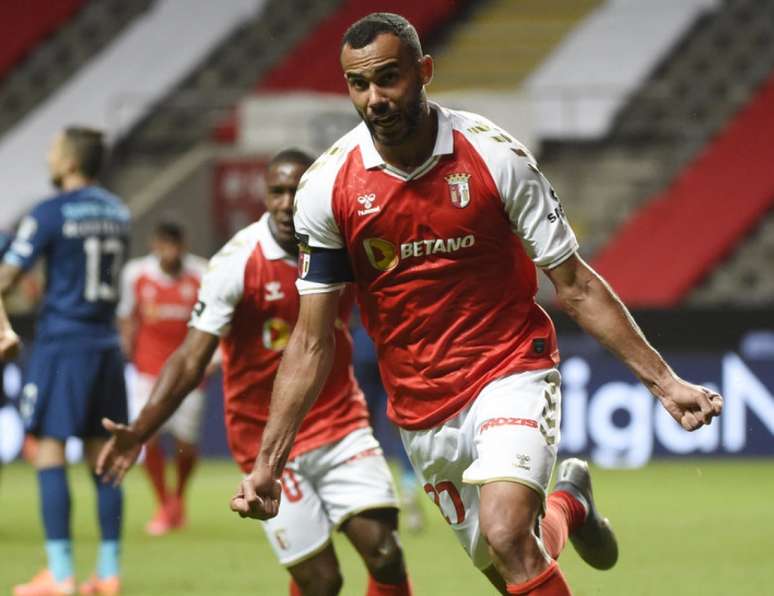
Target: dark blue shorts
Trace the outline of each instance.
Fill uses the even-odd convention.
[[[28,432],[36,436],[57,438],[63,440],[71,436],[86,438],[108,436],[101,423],[103,416],[125,424],[128,418],[123,356],[119,347],[73,349],[70,345],[67,350],[54,343],[38,342],[34,346],[27,365],[26,378],[20,401],[20,408]]]

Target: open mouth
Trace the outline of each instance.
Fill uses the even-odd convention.
[[[277,226],[283,231],[292,233],[294,229],[293,222],[291,221],[277,221]]]
[[[400,114],[395,113],[387,116],[378,117],[373,119],[373,123],[380,128],[386,129],[394,127],[400,120]]]

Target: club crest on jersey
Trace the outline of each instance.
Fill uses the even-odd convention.
[[[301,279],[305,279],[309,272],[311,261],[311,252],[308,243],[308,236],[304,235],[297,235],[299,252],[298,263],[298,274]]]
[[[465,173],[454,173],[444,177],[449,185],[451,204],[458,208],[464,208],[470,203],[470,191],[469,180],[472,175]]]

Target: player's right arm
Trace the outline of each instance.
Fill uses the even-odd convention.
[[[279,480],[289,455],[302,420],[321,391],[332,367],[335,351],[334,325],[338,314],[339,290],[301,296],[299,316],[284,353],[273,387],[269,419],[262,438],[261,448],[255,462],[253,470],[243,481],[231,502],[231,508],[243,517],[266,519],[276,515],[279,507]]]
[[[112,437],[103,448],[98,458],[96,472],[107,482],[119,483],[137,459],[141,448],[175,412],[188,394],[199,385],[204,377],[206,369],[218,346],[219,340],[218,336],[191,328],[181,346],[167,360],[153,388],[148,401],[135,421],[129,425],[120,424],[108,419],[103,419],[103,427],[112,433]]]

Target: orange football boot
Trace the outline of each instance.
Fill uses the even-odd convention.
[[[81,584],[79,590],[79,594],[86,596],[98,595],[111,596],[118,596],[121,592],[121,584],[119,576],[115,576],[103,579],[99,578],[95,574],[88,580]]]
[[[75,580],[71,577],[59,582],[56,581],[51,573],[49,569],[44,569],[37,574],[27,583],[14,586],[13,591],[13,596],[63,596],[75,594]]]

